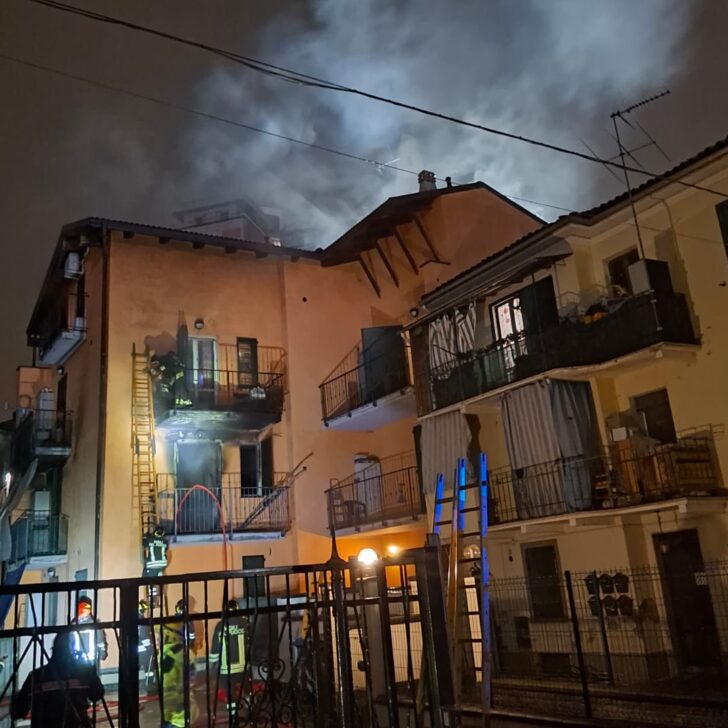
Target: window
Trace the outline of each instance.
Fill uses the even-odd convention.
[[[273,487],[274,483],[273,454],[273,440],[271,436],[260,442],[240,444],[241,477],[241,497],[264,495],[265,490]]]
[[[677,438],[667,390],[662,389],[633,398],[633,406],[642,420],[646,434],[650,437],[662,443],[675,442]]]
[[[629,274],[629,266],[639,260],[639,255],[636,247],[612,259],[607,262],[608,276],[610,285],[618,287],[632,295],[633,291]]]
[[[192,384],[195,389],[199,390],[212,392],[214,390],[215,374],[215,340],[211,338],[193,337],[189,337],[189,345],[190,359],[192,366]]]
[[[532,546],[524,546],[523,551],[527,585],[533,617],[539,619],[560,619],[565,617],[565,612],[561,582],[561,575],[556,546],[552,544],[541,544]]]
[[[718,219],[722,238],[726,253],[728,257],[728,199],[716,205],[716,211]]]
[[[238,380],[239,387],[252,388],[258,385],[257,341],[257,339],[238,337],[237,342]]]
[[[255,577],[243,577],[243,593],[246,598],[254,598],[265,596],[266,589],[265,576],[259,576]],[[250,555],[242,557],[242,570],[255,569],[261,569],[265,567],[265,559],[264,555]]]
[[[524,321],[521,308],[520,296],[514,296],[493,306],[494,316],[494,327],[497,333],[497,339],[504,339],[509,336],[524,331]]]

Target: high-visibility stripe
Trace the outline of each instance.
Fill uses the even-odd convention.
[[[42,682],[39,689],[44,692],[60,691],[73,689],[77,690],[90,688],[90,684],[81,680],[73,678],[73,679]]]

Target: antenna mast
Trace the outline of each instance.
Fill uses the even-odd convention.
[[[612,120],[624,177],[637,235],[638,243],[639,255],[642,260],[645,257],[644,248],[635,206],[625,159],[625,148],[622,144],[616,119],[620,119],[629,126],[632,126],[625,118],[625,116],[635,110],[659,99],[669,94],[669,89],[642,100],[624,109],[613,112],[610,116]]]

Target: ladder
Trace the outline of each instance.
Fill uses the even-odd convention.
[[[154,413],[151,378],[149,368],[149,351],[138,352],[134,345],[132,352],[132,439],[131,443],[133,455],[132,466],[132,482],[133,492],[137,500],[140,530],[140,539],[153,531],[159,522],[156,479],[154,460],[155,454]]]
[[[475,707],[482,716],[481,727],[486,728],[490,725],[491,696],[490,691],[490,629],[488,583],[489,579],[486,539],[488,523],[488,498],[487,461],[484,453],[479,455],[479,473],[474,482],[468,482],[465,459],[459,459],[454,475],[452,496],[445,496],[445,479],[443,474],[438,475],[435,494],[432,535],[432,542],[439,545],[442,527],[447,525],[449,532],[449,544],[446,603],[456,713],[464,705]],[[449,517],[442,511],[449,506]],[[455,724],[460,724],[456,714]]]

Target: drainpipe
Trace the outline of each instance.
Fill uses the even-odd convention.
[[[100,368],[99,391],[99,409],[96,481],[95,504],[94,566],[93,570],[94,580],[98,580],[100,571],[100,549],[102,502],[102,491],[105,460],[106,412],[108,357],[108,324],[109,302],[109,269],[110,235],[106,227],[102,227],[102,284],[101,335],[99,360]]]

